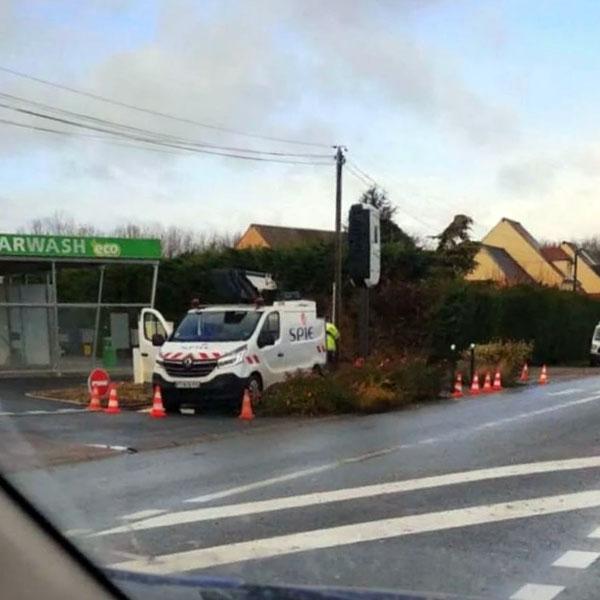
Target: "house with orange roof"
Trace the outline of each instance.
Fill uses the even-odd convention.
[[[481,241],[481,246],[475,257],[475,267],[465,278],[471,281],[494,281],[501,285],[538,284],[570,290],[574,288],[574,279],[576,270],[576,287],[579,291],[593,295],[600,294],[600,267],[588,253],[569,242],[563,242],[558,245],[550,245],[542,246],[525,228],[521,223],[504,217]]]

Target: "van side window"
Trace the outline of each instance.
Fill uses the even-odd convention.
[[[259,340],[264,337],[269,338],[272,340],[271,344],[278,340],[280,336],[280,316],[278,312],[270,312],[267,316],[262,327],[261,332],[259,336]],[[270,344],[260,344],[259,342],[259,346],[266,345]]]
[[[279,312],[271,312],[267,317],[263,326],[263,331],[267,331],[271,333],[276,341],[280,336],[280,317]]]

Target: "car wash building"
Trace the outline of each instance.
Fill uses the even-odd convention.
[[[6,234],[0,234],[0,374],[36,371],[62,373],[87,371],[95,366],[103,365],[109,369],[132,371],[132,349],[138,345],[137,317],[141,308],[154,306],[161,249],[159,240],[96,237]]]

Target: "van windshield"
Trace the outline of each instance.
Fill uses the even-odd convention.
[[[172,339],[176,341],[199,341],[203,342],[218,341],[235,341],[248,339],[254,331],[262,313],[254,311],[246,311],[233,310],[229,311],[207,311],[188,314],[181,322],[173,335]]]
[[[600,327],[596,327],[594,334],[594,340],[596,341],[600,341]]]

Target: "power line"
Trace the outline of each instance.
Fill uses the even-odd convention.
[[[191,146],[182,144],[165,142],[151,137],[145,137],[126,133],[92,125],[81,123],[68,119],[53,116],[22,108],[0,103],[0,107],[31,116],[33,116],[76,127],[110,134],[116,136],[152,144],[196,152],[200,153],[233,158],[265,162],[278,162],[282,163],[297,162],[281,159],[252,156],[201,149]]]
[[[362,182],[365,186],[370,187],[372,187],[372,185],[371,181],[370,181],[364,177],[356,170],[349,164],[347,164],[346,167],[348,172],[354,176],[357,179]]]
[[[181,150],[183,152],[176,152],[165,150],[161,148],[143,146],[132,144],[124,144],[106,136],[81,133],[54,129],[0,118],[0,124],[18,127],[41,132],[62,135],[70,137],[81,137],[92,138],[107,143],[125,147],[129,147],[172,154],[200,153],[254,161],[301,165],[318,166],[330,166],[331,163],[325,162],[292,160],[273,158],[266,158],[250,156],[240,156],[232,154],[221,153],[169,144],[160,143],[155,141],[135,138],[130,136],[117,136],[126,139],[130,139],[149,143]]]
[[[374,181],[370,176],[367,180],[368,175],[363,176],[357,171],[355,166],[349,166],[346,170],[350,173],[368,189],[372,187]],[[428,229],[429,231],[437,233],[436,228],[431,224],[426,222],[420,218],[412,214],[400,206],[398,205],[394,205],[398,210],[410,218],[419,223]],[[378,184],[375,182],[376,186]]]
[[[369,175],[364,171],[358,167],[358,166],[355,162],[348,159],[347,158],[347,162],[360,174],[369,181],[371,182],[371,184],[376,186],[381,187],[376,180],[375,180]]]
[[[217,131],[234,135],[282,143],[318,147],[323,147],[332,148],[330,144],[303,141],[277,137],[247,132],[218,125],[209,124],[163,112],[138,106],[82,90],[69,86],[44,79],[0,65],[0,71],[11,75],[29,80],[96,100],[105,102],[114,105],[159,117],[193,125]]]
[[[82,113],[71,111],[39,102],[30,100],[10,94],[0,92],[0,97],[24,103],[60,114],[82,119],[103,125],[125,129],[133,132],[156,137],[166,141],[171,141],[175,143],[230,152],[247,153],[260,155],[303,158],[330,158],[330,155],[309,153],[296,153],[262,150],[225,146],[196,141],[150,130],[145,129],[109,120]],[[33,112],[27,114],[34,116],[43,118],[41,114]],[[10,110],[18,110],[18,107],[12,106]]]

